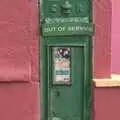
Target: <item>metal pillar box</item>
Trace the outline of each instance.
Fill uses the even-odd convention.
[[[92,0],[41,0],[40,3],[40,13],[41,11],[40,20],[41,42],[41,56],[42,60],[41,64],[42,66],[41,73],[42,71],[41,78],[41,120],[91,120],[91,93],[92,71],[92,37],[93,33],[92,12]]]

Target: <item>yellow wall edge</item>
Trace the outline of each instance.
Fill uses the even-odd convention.
[[[97,79],[93,79],[93,83],[94,82],[96,87],[119,87],[120,85],[120,74],[111,74],[111,78]]]

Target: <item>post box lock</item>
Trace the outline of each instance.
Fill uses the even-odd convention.
[[[55,91],[55,94],[58,98],[60,95],[60,91]]]

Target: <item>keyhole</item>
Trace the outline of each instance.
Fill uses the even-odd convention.
[[[58,91],[56,91],[56,96],[60,96],[60,92]]]
[[[55,117],[56,115],[56,113],[54,111],[52,112]]]

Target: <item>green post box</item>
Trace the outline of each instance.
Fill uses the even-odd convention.
[[[92,110],[91,108],[91,104],[92,72],[92,37],[93,33],[92,12],[92,0],[41,0],[40,3],[40,20],[41,42],[41,56],[42,60],[41,64],[42,66],[41,73],[42,71],[41,78],[41,120],[91,120],[92,116],[91,115]]]

